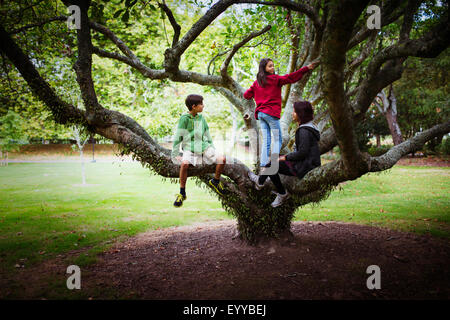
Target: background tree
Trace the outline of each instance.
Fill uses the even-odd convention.
[[[258,126],[253,114],[254,102],[243,99],[243,91],[255,77],[243,67],[252,52],[251,46],[263,46],[265,40],[270,49],[265,53],[273,56],[280,72],[293,71],[320,58],[320,68],[284,90],[285,106],[281,120],[284,152],[288,151],[292,125],[293,102],[305,97],[316,105],[322,134],[320,146],[322,154],[339,145],[341,158],[313,170],[300,181],[292,177],[284,177],[283,181],[292,196],[281,208],[271,208],[270,186],[261,191],[254,191],[247,176],[249,168],[237,159],[229,159],[224,171],[229,194],[219,198],[225,208],[237,218],[239,232],[242,238],[252,242],[262,237],[275,237],[288,233],[294,212],[299,206],[324,199],[335,186],[344,181],[356,179],[366,173],[385,170],[393,166],[401,157],[422,147],[425,142],[450,131],[450,123],[447,119],[394,147],[382,156],[372,157],[359,149],[356,127],[364,119],[371,104],[381,90],[401,78],[407,57],[431,58],[436,56],[449,46],[448,4],[438,5],[431,1],[370,1],[381,7],[381,30],[392,29],[389,41],[375,41],[384,34],[366,27],[368,1],[357,0],[296,2],[292,1],[226,0],[203,2],[192,13],[194,24],[180,23],[183,17],[179,12],[197,6],[190,2],[119,1],[119,2],[80,1],[62,1],[67,6],[75,4],[81,8],[81,30],[64,34],[65,8],[53,3],[37,1],[26,7],[19,2],[13,2],[5,8],[0,29],[2,55],[17,68],[37,97],[46,104],[56,122],[66,125],[78,124],[95,133],[121,144],[125,153],[129,153],[161,176],[172,178],[178,177],[179,167],[170,161],[170,151],[164,148],[133,118],[104,104],[96,89],[98,79],[104,76],[96,68],[97,56],[127,65],[147,79],[195,84],[212,88],[225,96],[241,115],[253,145],[258,145]],[[52,87],[51,81],[44,77],[46,62],[39,50],[45,50],[45,56],[61,57],[60,45],[74,53],[65,59],[73,67],[85,109],[80,109]],[[208,69],[205,58],[208,47],[194,46],[204,41],[214,47],[207,35],[214,27],[223,30],[222,50],[214,62],[217,68]],[[203,165],[189,170],[189,176],[195,176],[200,183],[206,182],[214,171],[214,165]],[[131,24],[154,24],[156,13],[163,16],[165,23],[162,29],[143,25],[141,32],[128,34]],[[160,51],[160,40],[148,35],[151,30],[164,33],[165,49]],[[232,59],[238,61],[236,69],[243,70],[241,80],[232,77]],[[38,29],[58,23],[62,26],[47,34]],[[240,23],[226,26],[227,19],[233,19],[233,7]],[[239,62],[239,53],[243,53],[243,61]],[[150,50],[140,50],[147,45]]]
[[[90,136],[81,130],[80,129],[80,128],[76,125],[72,127],[72,137],[76,140],[76,144],[71,146],[74,151],[77,149],[80,155],[81,170],[82,180],[82,185],[85,186],[86,184],[85,164],[84,163],[84,147],[88,140],[89,140]]]
[[[372,146],[371,139],[376,138],[376,144],[374,147],[378,148],[381,147],[381,139],[391,134],[386,121],[386,118],[375,105],[372,105],[367,112],[365,118],[360,122],[356,126],[355,130],[356,130],[358,145],[361,151],[365,152],[370,150]]]
[[[429,127],[433,126],[450,118],[450,108],[449,101],[450,89],[449,84],[450,50],[447,49],[435,58],[424,59],[410,58],[405,64],[405,70],[402,78],[394,84],[394,88],[397,95],[397,104],[399,124],[403,131],[405,138],[409,138]],[[428,142],[432,151],[442,140],[443,135],[440,135]]]
[[[12,151],[16,151],[22,143],[26,142],[26,136],[24,132],[23,125],[24,121],[20,115],[11,110],[8,110],[7,114],[1,117],[0,118],[0,158],[3,164],[8,165],[8,153]]]
[[[386,118],[393,141],[393,145],[397,145],[403,142],[401,130],[398,124],[397,115],[397,102],[393,88],[391,83],[386,94],[385,88],[377,95],[377,99],[373,102],[378,108],[381,114]]]

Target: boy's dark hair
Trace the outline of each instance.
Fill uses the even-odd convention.
[[[197,105],[203,102],[203,97],[200,95],[195,94],[192,94],[188,95],[185,101],[185,103],[190,112],[191,111],[193,106]]]
[[[264,58],[260,60],[259,66],[259,70],[257,76],[257,80],[258,84],[260,87],[264,87],[266,83],[266,76],[270,74],[266,72],[265,68],[269,61],[273,61],[269,58]]]
[[[312,120],[314,116],[314,112],[311,103],[308,101],[299,101],[294,103],[294,109],[301,124],[304,124]]]

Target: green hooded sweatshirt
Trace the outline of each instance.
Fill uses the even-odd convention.
[[[207,122],[201,114],[197,114],[195,117],[188,113],[187,114],[183,114],[180,118],[174,138],[172,150],[172,159],[178,156],[180,152],[179,149],[179,145],[181,142],[182,150],[188,150],[194,153],[202,154],[209,146],[213,146],[212,139],[209,132],[209,128]]]

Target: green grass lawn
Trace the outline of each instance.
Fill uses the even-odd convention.
[[[184,225],[196,222],[231,218],[221,207],[220,203],[208,193],[195,185],[194,181],[188,179],[187,192],[188,199],[181,208],[172,207],[176,195],[179,191],[178,185],[149,174],[149,170],[136,163],[117,162],[113,164],[107,163],[86,163],[86,186],[81,185],[81,165],[77,163],[24,163],[10,164],[6,167],[0,167],[0,191],[2,195],[0,202],[0,251],[1,267],[12,268],[23,258],[29,264],[65,252],[83,247],[92,246],[90,255],[81,255],[78,263],[89,262],[96,252],[108,245],[107,240],[133,235],[146,230]]]
[[[322,202],[318,205],[308,205],[298,210],[295,216],[294,220],[321,221],[338,221],[351,222],[376,226],[387,227],[391,229],[416,232],[420,234],[427,233],[436,236],[450,238],[450,168],[396,166],[392,169],[384,172],[368,174],[354,181],[349,181],[339,187],[331,194],[327,200]]]
[[[0,169],[0,269],[13,271],[16,265],[30,265],[75,249],[88,248],[74,262],[81,265],[95,261],[95,254],[104,250],[111,243],[143,231],[207,221],[229,219],[233,218],[223,210],[218,200],[189,179],[187,189],[188,199],[181,208],[174,208],[172,204],[180,185],[164,181],[160,177],[149,175],[149,170],[136,163],[118,162],[112,163],[86,163],[87,186],[81,186],[80,163],[16,163]],[[428,232],[434,236],[450,237],[450,178],[450,168],[412,167],[396,167],[388,172],[367,175],[355,181],[348,182],[339,190],[334,191],[327,200],[316,206],[307,205],[296,212],[295,220],[333,220],[367,224],[421,233]]]

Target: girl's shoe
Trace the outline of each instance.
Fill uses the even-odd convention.
[[[251,171],[249,171],[248,174],[249,179],[254,183],[255,187],[256,190],[260,190],[262,189],[264,185],[260,185],[259,182],[259,176],[255,174]]]
[[[271,204],[272,207],[278,207],[282,205],[284,201],[288,199],[290,196],[288,192],[286,190],[285,194],[281,194],[274,192],[272,193],[275,193],[277,195],[275,199]]]

